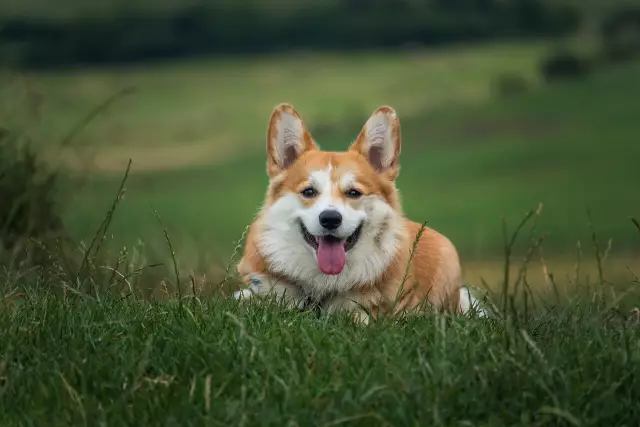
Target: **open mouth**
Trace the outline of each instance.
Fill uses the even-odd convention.
[[[344,240],[332,235],[315,236],[310,233],[305,226],[301,220],[300,225],[301,232],[305,241],[311,246],[318,251],[320,244],[321,240],[326,240],[328,243],[333,244],[342,243],[345,251],[352,249],[357,242],[360,236],[362,228],[362,224],[360,224],[352,234],[348,238]]]
[[[352,234],[347,239],[341,239],[333,235],[315,236],[310,233],[300,220],[300,227],[301,233],[304,239],[310,246],[316,250],[319,269],[325,274],[332,275],[336,275],[340,273],[344,267],[346,260],[346,252],[353,248],[360,236],[362,228],[361,223]]]

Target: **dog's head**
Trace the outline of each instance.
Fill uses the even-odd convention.
[[[371,115],[355,141],[346,152],[323,152],[314,141],[297,111],[291,105],[281,104],[273,111],[269,124],[267,140],[267,170],[270,182],[261,216],[260,249],[273,270],[306,282],[345,283],[370,283],[380,276],[396,252],[401,233],[401,214],[395,182],[399,172],[398,160],[401,144],[400,126],[395,111],[389,107],[381,107]]]

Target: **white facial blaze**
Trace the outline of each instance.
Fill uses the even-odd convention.
[[[295,279],[297,284],[306,294],[320,298],[332,292],[344,292],[355,287],[372,283],[383,273],[396,254],[403,231],[401,216],[382,199],[376,196],[364,196],[360,209],[355,209],[345,202],[338,194],[352,188],[355,183],[355,175],[348,173],[343,174],[339,182],[332,181],[331,166],[326,169],[312,171],[309,177],[310,183],[318,193],[313,204],[307,208],[296,193],[287,193],[274,203],[264,214],[260,222],[261,230],[259,244],[260,249],[274,271]],[[328,209],[336,209],[342,216],[342,225],[330,233],[344,240],[352,235],[361,224],[363,225],[358,242],[346,254],[346,263],[344,268],[337,276],[324,275],[318,268],[316,251],[303,238],[300,228],[300,220],[310,233],[316,236],[330,234],[319,223],[319,214]]]
[[[354,174],[350,172],[346,172],[342,177],[340,183],[340,188],[344,191],[350,189],[354,186],[356,182],[356,178]]]

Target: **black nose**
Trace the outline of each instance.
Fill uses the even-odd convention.
[[[334,230],[340,226],[342,222],[342,215],[336,210],[326,210],[321,212],[319,216],[319,221],[321,226],[329,230]]]

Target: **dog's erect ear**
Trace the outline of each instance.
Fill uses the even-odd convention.
[[[399,121],[393,108],[387,106],[383,106],[375,110],[364,126],[356,140],[350,148],[364,155],[377,172],[386,176],[391,180],[395,180],[399,174],[398,158],[401,148],[401,134]]]
[[[300,155],[309,150],[318,149],[297,111],[290,104],[280,104],[274,110],[270,119],[267,137],[267,171],[269,176],[273,178],[281,172],[291,166]]]

